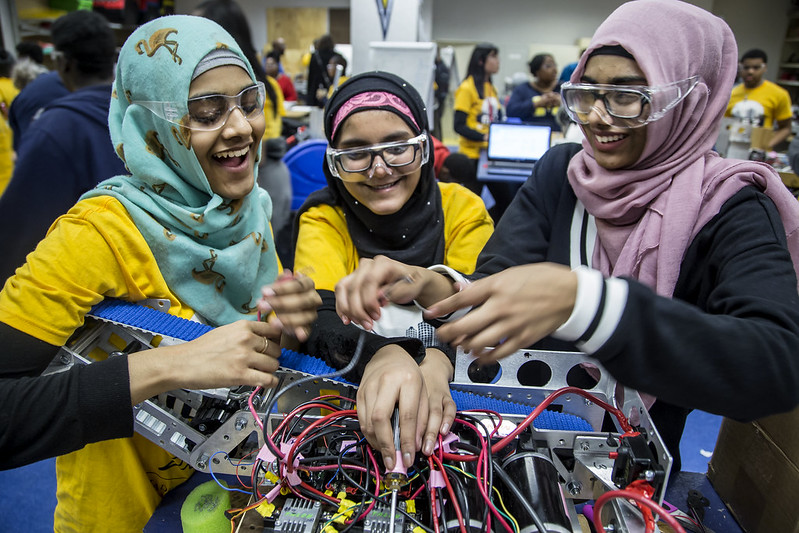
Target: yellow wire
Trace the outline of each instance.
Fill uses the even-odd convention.
[[[497,495],[505,515],[513,524],[516,532],[520,532],[520,527],[517,521],[510,513],[506,507],[502,498],[501,494],[496,487],[492,487],[494,491]],[[457,467],[450,465],[444,465],[446,467],[459,472],[465,476],[476,480],[476,476],[468,473]]]

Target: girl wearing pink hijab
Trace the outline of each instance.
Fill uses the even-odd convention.
[[[381,288],[406,275],[417,281],[394,286],[391,299],[412,298],[428,303],[428,316],[436,317],[473,306],[469,313],[438,328],[438,335],[489,362],[535,344],[537,348],[581,350],[597,359],[620,383],[638,390],[653,402],[650,412],[679,469],[678,444],[688,411],[693,407],[744,421],[791,409],[799,403],[799,300],[796,271],[799,254],[799,206],[770,167],[756,162],[722,159],[712,149],[736,74],[737,50],[733,34],[724,21],[695,6],[672,0],[638,0],[620,6],[599,28],[561,95],[572,118],[581,124],[585,137],[582,145],[557,145],[539,161],[480,255],[472,284],[459,284],[429,271],[377,258],[340,284],[341,302],[358,302],[338,310],[350,320],[368,325],[379,312]],[[452,295],[431,305],[432,289]],[[366,279],[382,280],[377,291],[368,292],[375,284],[358,286]]]

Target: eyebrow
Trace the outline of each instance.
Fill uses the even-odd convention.
[[[622,76],[613,78],[607,82],[602,83],[608,85],[631,85],[635,84],[640,85],[645,85],[647,82],[646,78],[639,76],[631,75],[633,76]],[[589,76],[582,75],[581,82],[586,83],[599,84],[599,82]]]
[[[413,133],[409,133],[406,131],[396,131],[385,136],[378,142],[373,144],[370,140],[355,138],[350,138],[340,142],[338,148],[343,149],[361,147],[367,147],[372,145],[398,141],[405,141],[414,137]]]

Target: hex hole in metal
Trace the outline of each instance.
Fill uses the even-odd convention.
[[[552,379],[552,370],[545,362],[538,360],[530,360],[521,365],[517,372],[517,379],[520,384],[524,386],[543,387]]]
[[[479,383],[496,383],[502,375],[502,366],[498,363],[480,366],[476,360],[469,364],[467,371],[467,375],[472,382]]]
[[[577,387],[584,390],[588,390],[594,387],[597,383],[599,378],[595,378],[582,366],[578,364],[572,367],[567,374],[566,381],[569,386]],[[600,370],[596,368],[592,368],[592,372],[599,374]]]

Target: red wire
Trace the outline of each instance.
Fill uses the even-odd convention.
[[[591,401],[604,409],[618,419],[620,425],[626,434],[635,434],[635,431],[621,411],[621,410],[603,401],[584,390],[577,387],[564,387],[553,392],[528,415],[512,432],[492,446],[492,452],[497,453],[514,439],[531,424],[536,417],[542,412],[557,398],[565,394],[571,393],[579,395]],[[448,453],[444,453],[444,458],[450,460],[469,461],[473,461],[477,460],[477,456],[464,455]]]
[[[601,510],[605,503],[615,498],[622,498],[632,500],[640,506],[642,505],[653,511],[677,533],[685,533],[684,529],[679,522],[657,503],[640,493],[627,490],[615,490],[606,492],[597,499],[594,505],[594,517],[593,522],[597,531],[604,531],[601,520]]]
[[[289,451],[284,458],[285,465],[287,472],[293,472],[294,468],[293,463],[293,459],[297,449],[303,441],[307,435],[317,427],[339,418],[356,415],[356,410],[343,410],[341,411],[331,413],[312,422],[296,439]]]
[[[437,465],[440,470],[443,477],[454,508],[456,513],[461,533],[466,533],[464,520],[462,512],[447,474],[442,462],[435,455],[431,455],[428,459],[430,464],[431,473],[433,469],[433,462]]]

